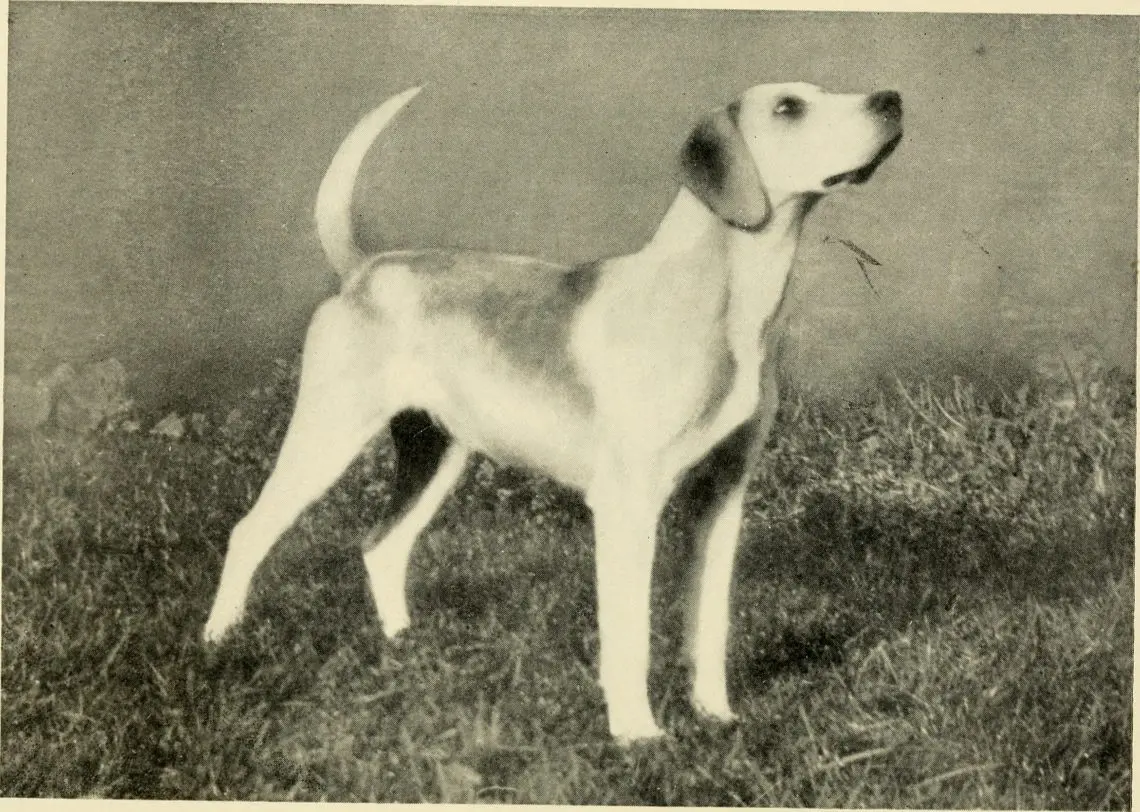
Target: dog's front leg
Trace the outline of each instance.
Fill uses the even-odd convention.
[[[747,478],[742,475],[718,504],[701,540],[701,553],[699,563],[692,575],[689,598],[689,614],[686,629],[686,646],[693,668],[692,700],[697,709],[721,721],[731,721],[736,718],[730,706],[727,691],[727,646],[730,627],[731,584],[735,555],[741,528]]]
[[[648,676],[650,657],[650,603],[651,577],[658,521],[663,501],[661,490],[640,478],[640,473],[631,475],[629,465],[619,468],[607,466],[597,477],[586,495],[594,517],[595,551],[600,649],[599,677],[606,704],[611,735],[621,743],[660,736],[663,732],[654,719],[648,699]]]
[[[694,521],[695,559],[689,573],[685,635],[685,647],[693,668],[693,700],[696,707],[708,715],[727,721],[734,719],[727,695],[726,665],[727,645],[730,626],[730,592],[735,556],[742,524],[744,499],[750,471],[760,448],[758,437],[767,430],[763,420],[743,424],[722,440],[690,475],[683,492],[683,501]]]

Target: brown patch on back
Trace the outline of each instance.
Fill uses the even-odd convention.
[[[474,325],[508,363],[530,374],[537,375],[572,397],[588,403],[593,400],[579,373],[569,350],[571,325],[576,314],[595,289],[600,271],[598,262],[569,267],[536,259],[480,253],[435,250],[384,256],[385,261],[403,264],[422,281],[421,305],[428,320],[437,315],[458,317]]]

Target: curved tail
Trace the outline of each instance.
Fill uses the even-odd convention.
[[[358,265],[366,257],[355,242],[352,224],[351,206],[356,178],[365,155],[374,140],[403,107],[420,92],[421,87],[414,87],[390,98],[363,118],[342,142],[328,168],[317,193],[315,212],[318,235],[327,258],[341,276]]]

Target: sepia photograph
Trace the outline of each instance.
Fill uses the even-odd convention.
[[[1130,809],[1132,796],[1140,16],[1120,15],[758,9],[62,2],[8,3],[2,566],[0,634],[0,798],[871,808]]]

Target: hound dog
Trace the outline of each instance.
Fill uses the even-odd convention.
[[[734,719],[726,689],[726,646],[730,623],[730,585],[748,472],[760,453],[778,406],[773,343],[804,217],[825,192],[866,181],[901,139],[901,101],[898,93],[832,94],[804,83],[757,86],[698,121],[680,152],[680,189],[648,243],[636,253],[571,267],[516,256],[437,250],[404,250],[366,256],[354,240],[350,201],[359,167],[371,143],[420,88],[394,96],[364,118],[340,145],[317,194],[316,219],[323,250],[343,281],[341,292],[319,306],[308,329],[296,407],[275,467],[250,513],[234,527],[204,638],[216,642],[240,619],[254,572],[281,533],[334,482],[369,440],[388,425],[397,455],[394,525],[374,528],[362,544],[371,590],[385,634],[396,635],[410,623],[404,592],[411,548],[476,451],[541,472],[582,491],[594,517],[601,682],[612,736],[624,742],[661,735],[646,693],[650,650],[650,576],[660,513],[680,480],[703,460],[704,481],[694,508],[698,537],[684,646],[693,666],[692,698],[697,708],[717,719]]]

